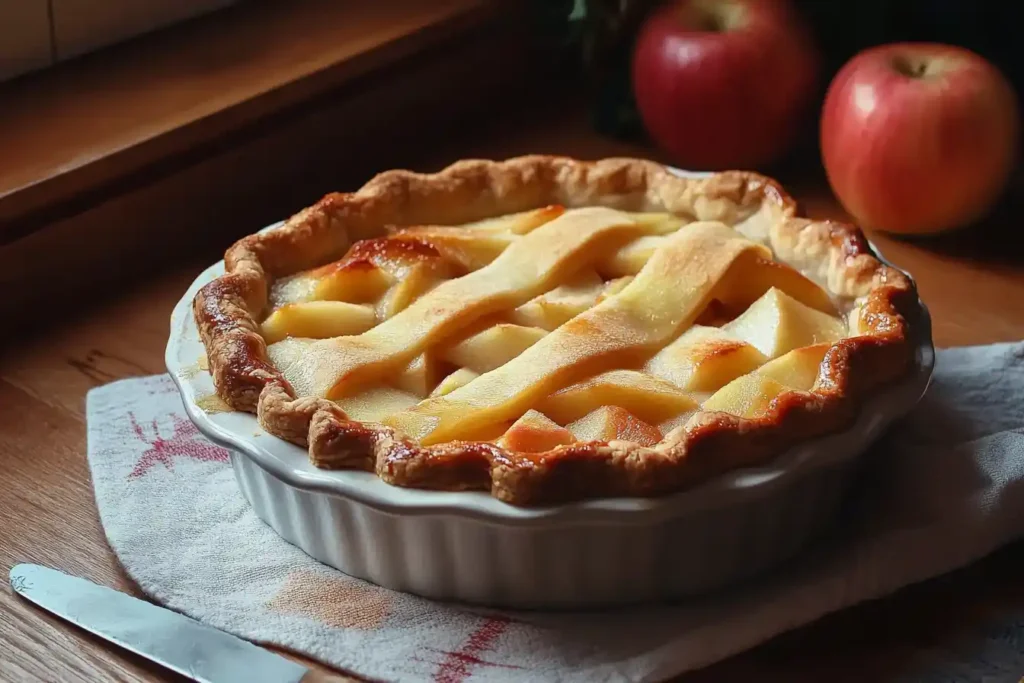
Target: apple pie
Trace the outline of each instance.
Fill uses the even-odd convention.
[[[787,448],[850,426],[862,401],[909,371],[913,356],[907,312],[917,296],[908,277],[878,260],[856,227],[798,217],[794,202],[774,181],[754,173],[727,172],[701,178],[681,178],[656,163],[628,158],[584,162],[561,157],[529,156],[499,162],[467,159],[432,175],[390,170],[355,192],[331,194],[279,226],[241,239],[226,252],[224,274],[200,289],[193,307],[218,395],[235,410],[255,412],[266,432],[305,447],[317,468],[370,470],[392,485],[449,490],[485,490],[510,503],[526,505],[621,495],[654,496],[678,491],[733,469],[763,464]]]

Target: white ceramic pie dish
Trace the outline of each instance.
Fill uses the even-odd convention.
[[[575,608],[685,597],[706,592],[764,571],[794,554],[833,519],[864,449],[894,420],[907,413],[926,390],[935,362],[928,311],[920,301],[911,329],[918,333],[914,371],[864,405],[855,424],[847,431],[809,442],[785,453],[766,466],[735,471],[690,490],[662,498],[616,498],[545,507],[522,508],[503,503],[485,492],[443,492],[394,487],[367,472],[319,470],[311,464],[304,449],[264,432],[253,414],[211,410],[214,388],[210,374],[199,369],[204,350],[192,316],[191,303],[198,289],[224,271],[221,262],[202,272],[174,309],[165,361],[180,390],[187,413],[204,435],[229,449],[239,487],[258,516],[285,539],[327,565],[383,586],[432,598],[514,608]]]

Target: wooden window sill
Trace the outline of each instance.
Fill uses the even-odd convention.
[[[167,160],[223,141],[237,131],[384,69],[425,50],[499,20],[509,3],[487,0],[385,0],[369,3],[298,0],[286,3],[247,2],[0,86],[0,245],[7,244],[123,190],[118,183]]]
[[[46,322],[58,301],[63,312],[104,297],[181,259],[201,254],[211,261],[236,239],[307,206],[331,191],[355,189],[377,172],[400,166],[415,167],[425,151],[483,121],[514,116],[516,111],[546,111],[552,104],[537,96],[560,86],[548,52],[537,44],[530,4],[514,0],[382,0],[373,4],[304,0],[282,3],[252,1],[0,86],[0,290],[16,294],[0,298],[0,315],[10,323]]]

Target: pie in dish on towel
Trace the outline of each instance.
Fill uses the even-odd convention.
[[[862,403],[910,370],[913,360],[909,310],[918,300],[909,277],[880,261],[855,226],[798,218],[794,201],[772,180],[754,173],[728,172],[700,178],[681,178],[659,164],[629,158],[583,162],[562,157],[530,156],[499,162],[468,159],[432,175],[390,170],[352,194],[331,194],[278,227],[243,238],[226,252],[225,273],[199,290],[193,308],[218,394],[235,410],[254,412],[269,433],[307,448],[317,467],[367,469],[393,485],[451,490],[481,489],[513,504],[537,504],[619,495],[651,496],[675,492],[735,468],[761,464],[794,445],[848,428]]]

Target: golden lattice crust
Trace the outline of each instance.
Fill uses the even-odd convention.
[[[226,251],[226,273],[201,289],[194,300],[194,311],[218,394],[236,410],[255,412],[266,431],[308,448],[312,462],[319,467],[371,469],[392,485],[439,489],[482,489],[515,504],[535,504],[611,495],[658,495],[675,491],[734,468],[760,463],[802,440],[836,431],[850,424],[863,398],[907,372],[913,356],[904,311],[917,299],[908,277],[875,259],[860,231],[850,225],[796,218],[794,201],[772,180],[752,173],[728,172],[701,179],[679,178],[657,164],[630,158],[587,162],[551,156],[529,156],[503,161],[463,160],[433,175],[391,170],[378,176],[354,194],[331,194],[277,228],[244,238]],[[754,418],[702,410],[655,443],[641,434],[634,440],[566,442],[539,453],[514,450],[517,440],[446,442],[425,447],[384,425],[350,421],[335,401],[298,395],[269,357],[259,322],[268,309],[271,284],[280,278],[327,264],[344,256],[353,242],[380,236],[396,226],[455,225],[551,205],[570,207],[604,206],[629,211],[658,211],[684,215],[695,221],[720,221],[768,245],[777,258],[815,279],[833,296],[849,299],[851,335],[815,352],[823,353],[816,379],[808,391],[783,390]],[[629,413],[613,406],[602,410],[602,420],[629,419]]]

